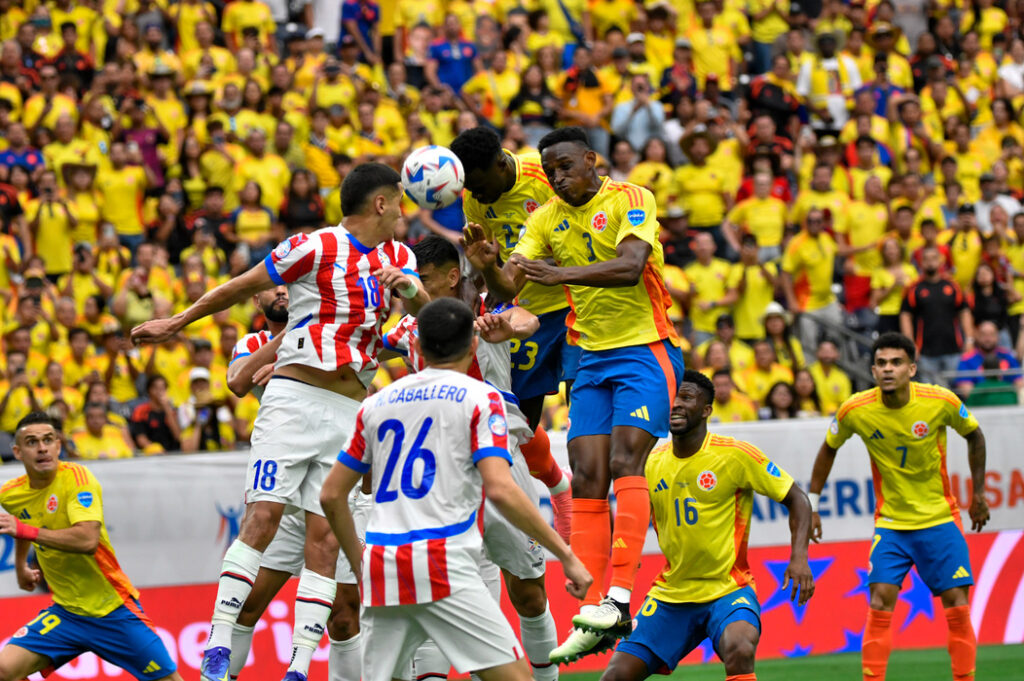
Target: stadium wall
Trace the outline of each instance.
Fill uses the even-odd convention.
[[[123,569],[143,591],[142,602],[187,678],[197,669],[207,634],[210,609],[222,553],[238,532],[246,455],[240,452],[88,463],[103,486],[108,529]],[[782,506],[757,497],[749,557],[763,607],[762,657],[792,657],[858,650],[868,600],[865,580],[874,501],[866,452],[858,438],[842,448],[821,503],[826,543],[811,548],[811,565],[817,580],[817,592],[807,608],[796,608],[778,591],[788,556],[788,523]],[[972,591],[972,616],[981,643],[1024,643],[1024,463],[1018,458],[1022,410],[1008,408],[976,411],[989,443],[986,493],[994,518],[986,532],[968,537],[976,586]],[[829,421],[819,420],[714,426],[714,431],[752,441],[804,484]],[[946,630],[940,607],[914,571],[908,577],[896,611],[895,643],[899,647],[944,647]],[[280,678],[290,655],[292,581],[272,604],[258,627],[246,676],[256,681]],[[9,635],[48,603],[46,595],[20,595],[13,574],[13,540],[0,536],[0,637]],[[50,677],[60,679],[126,679],[128,675],[88,654]],[[949,441],[949,468],[954,490],[965,506],[970,487],[965,442],[953,433]],[[548,584],[559,632],[566,629],[576,606],[560,586],[563,580],[557,563],[551,563]],[[651,531],[639,575],[636,603],[663,563]],[[326,640],[315,658],[312,678],[325,678]],[[575,665],[578,670],[602,669],[606,658],[596,656]],[[687,659],[698,663],[714,656],[707,642]],[[20,466],[12,464],[0,468],[0,483],[21,473]],[[551,435],[557,458],[565,459],[564,435]]]

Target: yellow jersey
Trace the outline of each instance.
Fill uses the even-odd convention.
[[[522,237],[528,218],[555,195],[541,166],[540,155],[535,152],[517,155],[505,150],[514,162],[516,170],[516,183],[494,203],[489,205],[479,203],[467,189],[463,194],[463,210],[467,221],[481,225],[488,239],[494,240],[498,246],[501,262],[506,262]],[[527,282],[518,296],[518,305],[536,315],[563,309],[568,305],[565,289],[559,286],[548,286]]]
[[[104,424],[100,436],[95,436],[86,429],[79,429],[71,433],[71,438],[75,444],[80,458],[88,460],[101,459],[129,458],[133,456],[132,448],[128,446],[119,428],[109,424]]]
[[[850,202],[848,209],[848,219],[844,222],[841,230],[837,227],[835,232],[845,234],[850,246],[857,247],[879,244],[885,235],[889,219],[889,212],[886,204],[882,202],[872,204],[859,200]],[[883,264],[880,251],[877,247],[857,253],[852,256],[856,275],[869,276]]]
[[[734,206],[727,216],[728,221],[738,226],[743,232],[753,234],[757,239],[758,245],[762,247],[776,247],[781,244],[785,228],[788,208],[783,200],[773,196],[763,199],[752,197],[745,199]]]
[[[615,259],[617,246],[629,236],[651,245],[652,250],[639,281],[631,286],[604,288],[575,285],[568,286],[571,311],[567,319],[569,342],[589,351],[595,351],[649,344],[666,338],[678,347],[680,341],[666,313],[672,303],[663,280],[664,256],[659,234],[654,196],[649,190],[604,178],[598,192],[582,207],[571,206],[556,196],[529,217],[514,253],[529,259],[552,257],[562,267],[582,266]]]
[[[794,378],[792,370],[783,364],[773,363],[768,371],[761,369],[755,365],[750,367],[736,376],[737,385],[746,395],[760,404],[765,404],[770,390],[775,384],[780,382],[792,384]]]
[[[645,469],[660,547],[666,558],[666,566],[652,586],[649,595],[652,599],[675,603],[707,603],[741,587],[754,584],[747,560],[747,551],[753,495],[755,491],[777,501],[784,499],[794,483],[792,477],[781,469],[756,447],[744,441],[708,433],[700,450],[690,457],[681,459],[674,456],[671,443],[658,446],[648,457]]]
[[[758,339],[764,337],[764,326],[761,318],[767,306],[774,298],[774,289],[765,273],[765,269],[773,276],[777,276],[777,266],[770,262],[762,265],[745,266],[741,263],[735,263],[731,267],[727,281],[727,289],[739,289],[742,283],[743,288],[733,307],[733,314],[737,337],[746,340]]]
[[[824,232],[815,237],[806,232],[800,232],[788,244],[781,263],[782,270],[792,275],[795,295],[802,311],[814,311],[825,307],[836,300],[831,288],[835,261],[838,248],[831,236]]]
[[[707,309],[700,307],[704,303],[714,303],[722,300],[728,289],[728,283],[731,267],[729,262],[720,258],[713,258],[707,265],[695,260],[683,270],[692,286],[693,292],[690,309],[690,316],[694,330],[709,333],[715,333],[717,320],[721,315],[730,312],[727,307],[715,305]]]
[[[877,388],[855,394],[843,403],[829,427],[825,442],[836,450],[852,435],[859,434],[867,449],[871,460],[876,502],[875,522],[878,527],[901,530],[923,529],[949,522],[960,522],[959,508],[947,475],[946,428],[951,427],[964,437],[978,428],[979,424],[954,393],[936,385],[910,383],[910,402],[898,409],[890,409],[883,404],[881,390]]]
[[[826,374],[823,367],[819,362],[815,362],[808,369],[814,381],[821,405],[822,414],[829,415],[834,414],[844,401],[848,399],[852,392],[852,384],[847,374],[837,367],[832,367],[830,371]]]
[[[757,408],[750,398],[738,392],[734,391],[727,402],[723,403],[717,400],[713,403],[713,410],[708,422],[715,423],[745,422],[758,420]]]
[[[55,603],[75,614],[90,617],[103,617],[124,604],[132,608],[139,594],[119,566],[108,536],[104,522],[101,486],[90,471],[80,464],[61,462],[54,482],[45,488],[35,490],[24,475],[9,481],[0,488],[0,507],[27,525],[54,530],[68,529],[78,523],[95,521],[100,523],[100,540],[95,554],[71,553],[34,544],[36,554]]]

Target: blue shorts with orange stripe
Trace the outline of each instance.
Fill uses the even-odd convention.
[[[154,681],[168,676],[176,670],[176,665],[138,603],[133,600],[130,607],[123,605],[102,617],[90,617],[75,614],[56,604],[51,605],[39,613],[36,618],[13,634],[10,643],[50,659],[53,669],[57,669],[82,654],[90,652],[123,669],[136,678],[146,681]]]
[[[684,363],[681,350],[666,339],[651,344],[596,351],[583,351],[571,393],[569,439],[590,435],[609,435],[614,426],[630,426],[643,429],[655,437],[664,437],[668,435],[670,409],[684,372]]]

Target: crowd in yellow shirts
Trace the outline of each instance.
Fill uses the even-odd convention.
[[[840,367],[843,326],[867,337],[879,330],[902,330],[916,338],[929,372],[967,394],[982,381],[1017,388],[1024,300],[1024,44],[1015,7],[951,0],[910,9],[885,0],[659,0],[366,0],[286,2],[282,0],[0,0],[0,324],[3,332],[0,431],[8,433],[29,409],[49,409],[64,419],[69,449],[95,459],[174,449],[228,449],[248,439],[257,402],[227,392],[225,374],[236,339],[266,323],[252,303],[199,323],[168,345],[141,351],[127,346],[123,332],[142,320],[180,310],[215,285],[257,263],[285,236],[341,221],[339,185],[353,165],[372,159],[398,166],[412,148],[448,143],[461,131],[481,124],[498,129],[510,151],[531,150],[546,132],[563,125],[584,126],[600,156],[600,172],[650,188],[657,200],[673,319],[689,341],[689,361],[714,378],[719,419],[744,420],[831,413],[854,386]],[[461,203],[433,212],[408,203],[401,237],[413,241],[430,232],[457,241],[464,220]],[[548,425],[564,428],[565,412],[554,399]],[[378,375],[384,383],[402,370],[392,365]]]

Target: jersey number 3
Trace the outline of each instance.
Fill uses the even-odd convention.
[[[396,419],[389,419],[383,422],[378,430],[377,437],[378,441],[383,443],[389,431],[394,433],[392,447],[387,459],[375,499],[378,504],[398,500],[400,490],[403,495],[411,499],[420,499],[429,492],[434,482],[436,471],[436,458],[433,452],[422,446],[433,423],[433,419],[428,417],[424,422],[406,456],[401,468],[400,486],[398,490],[392,488],[392,481],[402,455],[405,436],[405,428],[402,422]],[[414,469],[418,460],[423,461],[419,484],[414,484]]]

